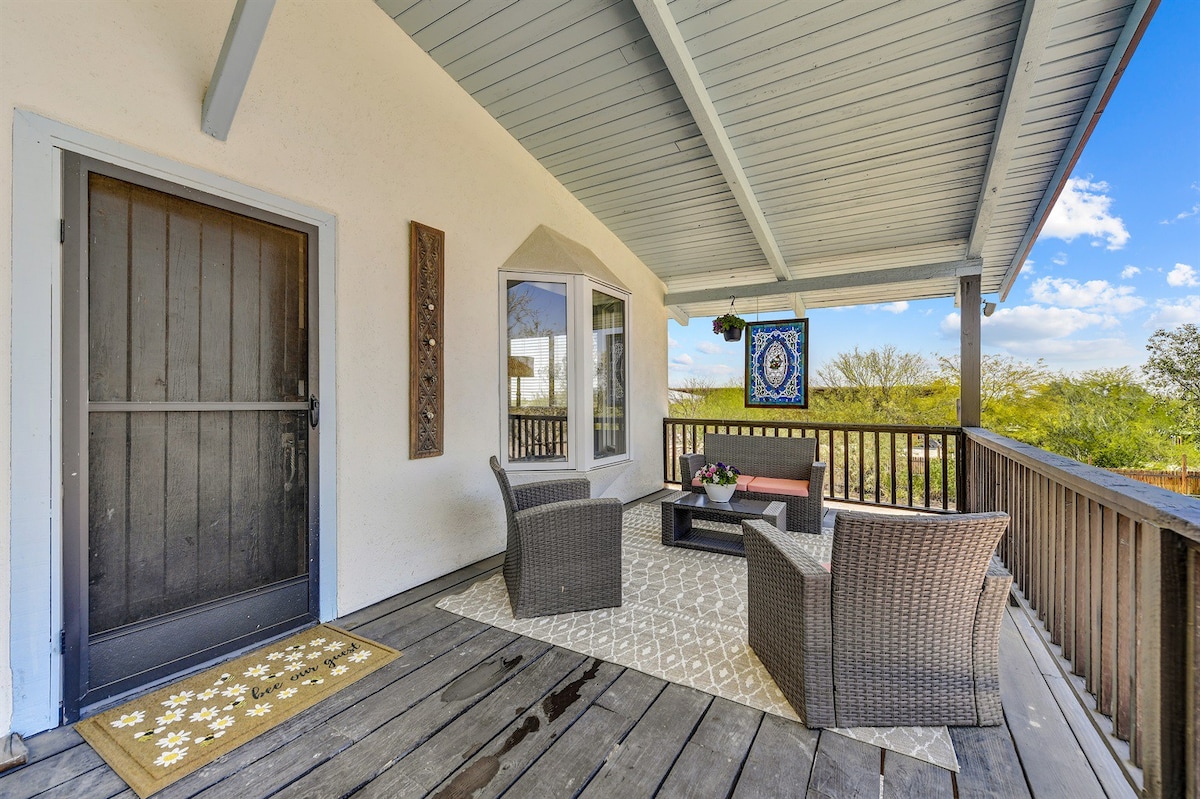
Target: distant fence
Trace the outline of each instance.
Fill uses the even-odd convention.
[[[1189,470],[1186,474],[1182,471],[1164,471],[1113,469],[1111,471],[1141,482],[1185,494],[1194,495],[1200,495],[1200,470]]]

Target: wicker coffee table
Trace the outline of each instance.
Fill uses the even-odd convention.
[[[692,520],[697,519],[738,524],[745,519],[761,519],[782,530],[786,530],[786,503],[778,501],[764,501],[733,498],[729,503],[719,503],[709,500],[705,494],[679,491],[667,496],[662,501],[662,544],[744,557],[745,551],[741,534],[693,527]]]

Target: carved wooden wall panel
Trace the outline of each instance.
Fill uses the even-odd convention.
[[[444,349],[444,232],[414,221],[411,225],[410,288],[410,459],[443,455],[444,429],[443,353]]]

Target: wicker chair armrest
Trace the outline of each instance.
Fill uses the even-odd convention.
[[[781,531],[760,520],[747,520],[742,523],[746,550],[748,598],[747,616],[750,645],[806,725],[812,728],[834,726],[831,599],[833,577],[820,563],[801,549],[793,534]]]
[[[516,501],[518,511],[546,504],[571,500],[590,499],[591,483],[585,478],[568,478],[570,479],[551,480],[514,486],[513,491]]]
[[[972,638],[972,666],[975,688],[977,723],[984,726],[993,726],[1002,723],[1003,717],[999,686],[999,642],[1004,610],[1012,583],[1012,576],[997,557],[993,557],[983,582],[976,614]]]
[[[691,485],[691,481],[696,472],[706,463],[704,453],[686,453],[679,456],[680,474],[680,481],[686,491]]]
[[[513,517],[522,540],[522,549],[535,548],[545,540],[557,545],[570,538],[569,531],[585,531],[586,535],[598,537],[615,534],[620,537],[623,505],[618,498],[599,498],[595,499],[578,499],[549,503],[518,511]]]
[[[809,492],[810,496],[822,497],[824,493],[824,483],[827,467],[827,463],[818,461],[811,464],[809,479]]]

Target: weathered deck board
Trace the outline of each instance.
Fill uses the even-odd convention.
[[[729,795],[764,715],[761,711],[719,697],[714,699],[699,726],[684,747],[658,794],[662,797],[693,797]]]
[[[949,728],[961,769],[956,777],[959,799],[1026,799],[1030,796],[1009,730],[1006,726],[983,728]]]
[[[602,696],[597,699],[570,728],[548,747],[542,755],[511,787],[515,796],[551,799],[573,795],[588,783],[615,746],[643,715],[665,687],[665,681],[627,669]]]
[[[0,795],[13,799],[27,799],[47,790],[69,783],[104,764],[103,760],[89,745],[81,744],[54,754],[38,763],[12,770],[0,779]]]
[[[925,762],[897,753],[889,751],[884,753],[883,780],[883,789],[882,796],[907,797],[922,797],[922,799],[954,799],[954,787],[951,773],[946,770]]]
[[[765,714],[744,765],[733,795],[733,799],[801,799],[805,797],[819,738],[818,732],[777,716]],[[788,763],[788,768],[781,772],[780,764]]]
[[[452,666],[431,668],[438,673],[435,682],[440,682],[447,676],[454,676],[453,680],[427,693],[420,701],[396,716],[388,701],[383,703],[376,720],[357,712],[344,720],[341,715],[330,723],[354,742],[337,757],[327,760],[276,794],[281,799],[304,799],[321,795],[344,796],[349,795],[446,726],[489,691],[520,673],[549,649],[549,645],[526,638],[518,638],[480,663],[474,656],[465,656]],[[419,691],[408,691],[409,696],[415,697]],[[376,722],[387,717],[391,718],[376,726]]]
[[[959,799],[1026,798],[1042,799],[1059,796],[1068,784],[1072,796],[1099,795],[1097,782],[1080,782],[1079,767],[1091,770],[1048,685],[1054,671],[1029,650],[1035,640],[1007,618],[1001,653],[1007,727],[951,729],[962,770],[958,775],[832,733],[820,732],[683,687],[466,620],[433,607],[437,599],[494,572],[501,560],[495,557],[347,616],[336,623],[403,650],[404,657],[165,789],[155,799],[259,799],[307,796],[336,797],[354,791],[359,799],[418,796],[561,796],[581,792],[585,798],[731,794],[735,797],[853,797],[950,795],[956,783]],[[71,728],[61,728],[29,739],[30,763],[0,777],[0,796],[75,799],[136,799]],[[1057,716],[1057,723],[1038,729],[1032,723]]]
[[[155,799],[188,799],[213,786],[220,786],[230,775],[242,775],[258,763],[269,759],[277,752],[328,722],[331,718],[364,702],[375,702],[384,689],[450,650],[463,645],[486,630],[486,626],[463,619],[440,631],[405,648],[403,656],[317,705],[263,734],[204,768],[163,789]],[[235,785],[227,784],[216,789],[209,795],[220,795],[220,791],[246,799],[254,794],[239,794]]]
[[[337,782],[343,764],[349,768],[351,761],[358,762],[361,749],[356,746],[357,742],[404,717],[405,713],[470,669],[491,658],[518,639],[511,634],[496,635],[489,629],[450,650],[328,721],[238,772],[235,780],[245,794],[267,796],[302,783],[310,792],[303,796],[321,795],[323,791],[311,791],[313,769],[326,772],[332,784]],[[234,795],[224,786],[216,786],[214,790],[198,794],[205,799]],[[338,766],[322,769],[336,755],[340,755]]]
[[[1112,759],[1107,743],[1103,740],[1087,710],[1079,702],[1069,681],[1079,678],[1064,676],[1038,632],[1031,624],[1029,607],[1022,600],[1017,607],[1008,607],[1008,614],[1025,645],[1029,654],[1044,679],[1095,774],[1101,784],[1108,799],[1134,799],[1138,794],[1129,783],[1117,762]]]
[[[808,798],[813,799],[877,799],[880,791],[880,770],[882,750],[859,741],[826,731],[821,731],[808,785]]]
[[[619,796],[631,799],[654,796],[714,698],[708,695],[670,683],[617,749],[612,753],[581,795],[580,799],[602,799]]]
[[[622,669],[560,648],[552,648],[517,679],[511,680],[395,763],[355,795],[359,799],[389,799],[393,797],[426,795],[462,766],[446,793],[467,796],[487,785],[501,771],[501,758],[549,721],[549,715],[564,702],[590,701],[616,679]],[[487,747],[495,754],[474,757]]]
[[[1065,719],[1037,665],[1033,660],[1011,618],[1006,613],[1001,630],[1001,651],[1022,655],[1018,657],[1001,659],[1001,695],[1007,723],[1010,730],[1028,782],[1035,796],[1104,797],[1104,792]]]

